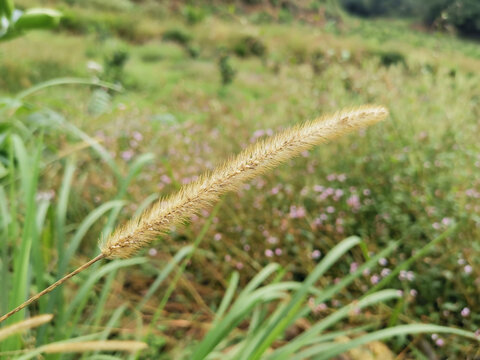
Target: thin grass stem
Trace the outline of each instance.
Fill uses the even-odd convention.
[[[83,271],[95,263],[105,258],[104,254],[99,254],[98,256],[92,259],[78,268],[72,272],[68,274],[32,297],[6,314],[0,317],[0,323],[7,319],[11,316],[20,311],[29,305],[37,300],[44,295],[52,291],[59,286],[74,276]]]

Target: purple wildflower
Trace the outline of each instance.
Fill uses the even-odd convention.
[[[471,311],[470,310],[468,307],[464,307],[461,311],[461,316],[463,317],[467,317],[469,316]]]

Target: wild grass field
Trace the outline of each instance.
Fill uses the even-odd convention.
[[[209,358],[241,358],[242,351],[257,359],[262,326],[300,285],[264,290],[273,297],[253,304],[248,313],[234,314],[230,302],[246,302],[252,294],[237,295],[254,277],[259,283],[300,284],[310,278],[319,290],[301,298],[308,315],[295,315],[287,330],[269,343],[263,358],[282,358],[275,351],[331,315],[346,313],[327,330],[347,332],[361,325],[371,326],[362,332],[407,324],[424,323],[451,327],[480,334],[480,144],[480,43],[418,28],[413,21],[392,19],[362,20],[349,16],[331,2],[298,2],[298,10],[226,4],[197,5],[179,1],[20,1],[14,2],[19,9],[47,5],[65,14],[57,30],[34,32],[0,44],[0,220],[1,256],[0,309],[1,315],[98,253],[98,240],[158,199],[174,192],[254,142],[300,122],[345,108],[368,104],[385,105],[391,115],[383,122],[307,152],[223,197],[219,204],[149,246],[133,258],[96,264],[7,321],[7,325],[36,315],[54,313],[52,322],[1,343],[0,358],[60,358],[37,350],[51,342],[102,340],[146,341],[148,348],[127,358],[158,359],[197,358],[214,342],[217,346]],[[474,359],[480,355],[478,340],[428,330],[426,334],[402,335],[387,339],[379,356],[373,345],[346,354],[348,359]],[[344,306],[369,293],[386,288],[401,290],[401,295],[358,312]],[[343,239],[351,239],[350,249],[320,276],[319,265]],[[76,355],[62,354],[61,358],[127,359],[123,352]],[[88,79],[84,85],[71,83],[33,88],[37,84],[59,77]],[[317,303],[316,296],[353,275],[350,283]],[[117,85],[114,89],[96,85],[94,79]],[[229,327],[221,321],[233,313]],[[298,360],[318,355],[296,354]]]

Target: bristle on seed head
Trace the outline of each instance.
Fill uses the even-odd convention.
[[[185,222],[192,216],[215,203],[223,193],[236,190],[243,183],[288,160],[313,146],[330,141],[350,132],[372,125],[388,117],[388,111],[385,107],[368,105],[353,109],[340,111],[287,129],[270,138],[258,142],[247,148],[234,158],[225,162],[214,170],[201,176],[198,180],[183,187],[179,192],[159,201],[141,215],[129,221],[115,230],[101,245],[102,254],[108,258],[127,258],[160,236],[168,233],[171,228]]]

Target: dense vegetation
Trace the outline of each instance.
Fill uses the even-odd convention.
[[[477,43],[442,32],[418,32],[415,19],[356,19],[344,13],[335,2],[236,2],[224,5],[145,1],[87,1],[48,1],[65,14],[56,32],[37,32],[0,44],[0,220],[2,279],[0,294],[0,313],[5,313],[17,300],[39,290],[97,252],[97,239],[119,223],[142,210],[158,197],[174,191],[246,145],[294,123],[348,106],[379,102],[392,112],[388,122],[310,152],[224,198],[220,205],[157,243],[140,257],[112,262],[82,275],[29,310],[30,314],[56,311],[56,322],[21,340],[26,347],[99,333],[100,338],[133,338],[145,340],[150,347],[144,358],[188,356],[223,309],[219,304],[227,288],[243,287],[258,274],[274,274],[273,261],[283,268],[277,275],[299,283],[308,277],[336,244],[353,235],[363,240],[315,282],[323,289],[355,273],[364,263],[370,264],[344,289],[315,307],[307,322],[297,322],[273,349],[379,285],[402,290],[404,295],[373,309],[350,314],[336,329],[349,329],[359,324],[373,324],[379,328],[421,321],[478,331],[479,315],[480,147],[477,140],[480,123],[480,50]],[[453,335],[402,335],[387,342],[392,352],[421,359],[426,352],[461,359],[479,356],[476,344]],[[468,13],[448,5],[449,18],[477,32],[474,0]],[[267,304],[255,312],[252,320],[239,323],[226,347],[233,345],[271,309]],[[47,86],[32,90],[32,86],[59,76],[87,78],[86,84]],[[21,339],[13,339],[1,351],[18,349]],[[32,0],[16,1],[19,8],[33,8]],[[405,2],[405,14],[419,1]],[[388,247],[392,240],[398,240],[396,252]],[[391,14],[385,1],[385,11],[376,15]],[[412,256],[415,261],[400,269]],[[377,2],[363,2],[367,8]],[[422,248],[422,258],[414,258]]]
[[[365,17],[386,16],[392,16],[415,17],[421,19],[428,26],[434,26],[442,28],[450,26],[458,30],[461,34],[475,36],[480,36],[480,3],[476,0],[432,0],[426,1],[404,0],[341,0],[343,6],[349,11],[357,15]]]

